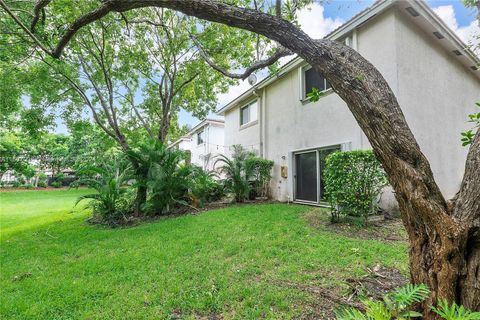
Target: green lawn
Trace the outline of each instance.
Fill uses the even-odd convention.
[[[310,313],[319,302],[317,297],[295,285],[281,285],[285,283],[320,287],[336,292],[345,291],[345,278],[364,274],[367,267],[379,264],[407,271],[407,246],[404,242],[386,243],[374,240],[363,240],[345,237],[324,229],[316,229],[309,226],[304,215],[313,208],[303,206],[279,204],[237,206],[204,213],[157,221],[130,228],[113,229],[85,224],[89,212],[81,207],[72,208],[76,198],[88,190],[0,192],[1,245],[0,250],[1,273],[0,280],[1,299],[0,319],[208,319],[217,317],[227,319],[289,319]]]

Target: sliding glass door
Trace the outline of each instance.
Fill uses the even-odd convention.
[[[294,156],[294,168],[295,172],[294,179],[295,177],[294,185],[295,201],[319,203],[324,197],[324,188],[323,171],[325,167],[325,161],[327,156],[331,153],[336,151],[340,151],[340,146],[334,146],[310,151],[295,153]]]
[[[295,176],[296,180],[296,191],[295,195],[296,200],[314,202],[318,202],[318,182],[317,175],[318,177],[317,158],[317,151],[301,153],[295,155],[295,166],[296,172]]]

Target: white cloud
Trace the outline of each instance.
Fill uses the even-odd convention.
[[[454,9],[452,5],[447,5],[445,6],[441,6],[434,8],[433,9],[434,12],[454,31],[458,29],[458,24],[455,15]]]
[[[478,43],[478,38],[480,35],[480,29],[476,20],[473,20],[469,25],[465,26],[459,27],[455,14],[455,11],[452,5],[447,5],[434,8],[433,7],[433,11],[445,22],[465,43],[470,45]]]
[[[297,13],[298,21],[301,27],[301,29],[314,39],[318,39],[322,38],[330,32],[337,28],[345,22],[342,19],[338,18],[333,19],[329,17],[324,17],[324,7],[318,3],[314,3],[302,9]]]

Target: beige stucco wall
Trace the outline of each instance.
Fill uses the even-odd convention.
[[[449,197],[455,193],[461,180],[467,149],[460,146],[460,132],[468,128],[466,121],[467,114],[474,111],[474,102],[480,100],[480,81],[468,70],[455,60],[454,55],[447,52],[435,43],[436,39],[426,34],[405,17],[405,13],[391,9],[356,29],[356,48],[366,58],[376,66],[390,85],[396,95],[408,122],[422,149],[430,161],[435,176],[443,192]],[[332,92],[323,97],[317,103],[305,103],[300,100],[300,70],[295,68],[256,94],[264,101],[259,100],[259,111],[266,120],[257,125],[243,130],[239,130],[239,107],[227,112],[226,117],[225,140],[227,145],[239,143],[245,145],[260,144],[260,137],[263,136],[263,152],[265,157],[275,162],[272,183],[272,194],[275,199],[282,201],[292,200],[293,186],[292,151],[342,144],[343,149],[368,149],[370,145],[344,102]],[[280,177],[280,166],[288,166],[289,172],[287,179]],[[392,195],[387,192],[383,198],[392,206],[395,202]]]
[[[249,150],[254,152],[260,155],[260,128],[258,120],[251,123],[245,126],[240,127],[240,108],[256,99],[257,97],[253,96],[242,102],[235,108],[229,111],[225,115],[225,154],[230,155],[232,151],[232,146],[240,144]],[[257,114],[257,119],[259,119],[261,115]],[[258,106],[257,110],[258,114],[260,109]]]
[[[480,101],[480,80],[468,69],[459,63],[457,58],[452,52],[448,52],[438,45],[439,40],[432,35],[424,32],[418,27],[410,22],[403,14],[397,13],[395,36],[397,40],[396,45],[397,54],[396,65],[398,81],[398,88],[397,97],[407,120],[423,152],[429,160],[436,180],[445,196],[452,197],[458,190],[463,175],[466,156],[468,148],[460,146],[460,132],[472,127],[466,122],[467,115],[475,110],[475,101]]]

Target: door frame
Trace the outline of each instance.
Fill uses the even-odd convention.
[[[293,175],[294,181],[293,185],[294,191],[294,196],[293,198],[295,202],[313,204],[318,204],[320,199],[320,193],[319,195],[320,190],[319,185],[319,173],[320,169],[319,160],[319,155],[318,150],[314,149],[308,149],[310,150],[306,150],[293,153]],[[297,199],[297,176],[296,159],[296,155],[302,154],[313,153],[311,152],[315,152],[316,162],[316,169],[317,183],[316,187],[317,189],[316,196],[316,201]]]
[[[320,155],[319,153],[321,150],[338,148],[338,150],[342,151],[346,151],[350,150],[351,146],[350,142],[346,143],[340,143],[318,147],[314,147],[291,151],[292,166],[292,182],[293,186],[292,187],[293,195],[292,199],[295,203],[315,205],[321,205],[322,200],[320,192],[321,194],[320,163]],[[299,199],[296,198],[296,193],[297,185],[296,178],[297,180],[296,167],[296,154],[310,153],[315,151],[316,157],[316,165],[317,187],[317,201],[311,201]]]

